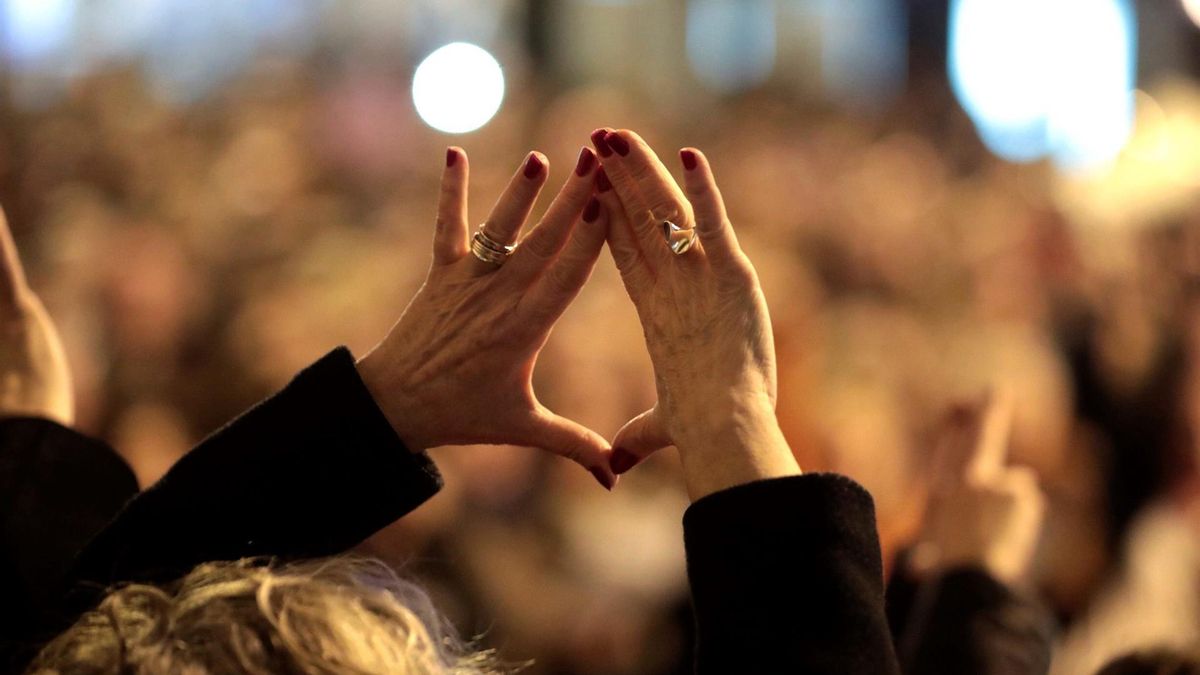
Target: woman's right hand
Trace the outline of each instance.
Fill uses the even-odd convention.
[[[604,167],[597,178],[598,196],[609,215],[609,247],[640,318],[655,371],[658,403],[625,425],[614,437],[612,467],[615,473],[622,473],[659,448],[674,444],[680,451],[691,498],[758,479],[798,474],[799,469],[775,418],[776,366],[769,312],[754,268],[738,244],[706,158],[696,149],[682,149],[686,194],[646,143],[632,131],[599,129],[591,135]],[[667,245],[660,226],[668,220],[684,228],[696,227],[699,239],[691,249],[677,256]]]

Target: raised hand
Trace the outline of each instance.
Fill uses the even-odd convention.
[[[467,208],[468,160],[461,148],[447,150],[433,246],[433,261],[425,282],[387,337],[358,363],[362,378],[401,439],[415,452],[443,444],[509,444],[540,447],[579,462],[610,490],[617,480],[609,468],[610,446],[599,434],[550,411],[537,400],[531,380],[537,358],[553,326],[590,275],[605,239],[606,215],[592,197],[597,163],[593,151],[583,147],[574,171],[539,222],[502,265],[482,261],[472,253]],[[515,244],[548,175],[548,161],[537,152],[528,154],[482,227],[497,244]]]
[[[69,368],[57,330],[37,295],[28,286],[18,254],[5,215],[0,211],[0,417],[24,416],[43,417],[68,426],[74,422],[74,402]]]
[[[627,423],[614,437],[613,470],[620,474],[654,451],[670,444],[679,448],[692,498],[751,480],[800,473],[775,419],[776,363],[769,315],[755,269],[740,248],[706,158],[696,149],[681,150],[686,194],[647,144],[633,131],[599,129],[591,137],[604,165],[598,183],[598,196],[610,218],[608,245],[643,325],[657,383],[658,404]],[[663,221],[699,234],[695,245],[678,255],[666,240]]]
[[[1044,497],[1037,484],[1036,476],[1030,468],[1006,466],[1006,461],[1012,418],[1012,402],[1003,394],[990,394],[974,405],[957,407],[947,419],[935,449],[931,478],[931,495],[922,533],[913,554],[913,568],[919,573],[967,565],[980,566],[1002,581],[1012,584],[1025,576],[1032,560],[1044,517]]]

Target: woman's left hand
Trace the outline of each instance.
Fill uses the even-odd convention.
[[[556,415],[539,402],[533,390],[532,375],[538,356],[554,324],[588,279],[605,240],[607,226],[603,211],[592,197],[597,160],[591,150],[583,147],[576,167],[542,219],[501,266],[481,261],[471,252],[467,202],[468,162],[462,149],[449,148],[442,181],[432,264],[425,282],[387,337],[358,363],[362,378],[399,436],[414,453],[434,446],[468,444],[507,444],[540,447],[578,462],[609,490],[617,481],[609,466],[610,447],[601,435],[571,420]],[[515,243],[546,179],[548,163],[540,153],[529,153],[483,226],[490,239],[505,245]]]

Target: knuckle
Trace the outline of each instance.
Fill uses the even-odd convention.
[[[441,186],[440,192],[444,202],[451,202],[458,199],[460,192],[458,186],[453,183],[448,182],[444,182]]]
[[[687,222],[690,222],[690,213],[684,206],[673,200],[663,200],[650,204],[650,210],[651,216],[657,221],[668,220],[682,226]]]
[[[710,197],[713,191],[710,185],[707,181],[693,179],[686,181],[685,188],[688,195],[695,198],[705,198]]]
[[[638,256],[635,254],[627,253],[615,256],[615,262],[620,274],[627,277],[636,271],[638,263]]]
[[[553,242],[548,241],[548,237],[543,233],[540,235],[536,232],[523,241],[518,250],[524,250],[526,257],[536,262],[545,263],[554,257],[555,250],[553,246]]]
[[[757,273],[755,269],[748,259],[744,256],[736,256],[730,263],[725,271],[725,275],[728,280],[738,287],[743,288],[756,288],[759,284]]]
[[[651,166],[645,162],[630,162],[627,169],[630,177],[636,181],[640,182],[658,178]]]
[[[570,444],[561,445],[556,449],[556,453],[565,458],[573,461],[582,463],[584,456],[583,449],[576,443],[568,443]]]
[[[511,185],[505,198],[513,204],[523,204],[534,200],[540,190],[542,183],[547,172],[543,170],[540,175],[532,179],[521,178]]]

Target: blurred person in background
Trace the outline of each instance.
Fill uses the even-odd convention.
[[[917,541],[897,565],[888,587],[888,612],[897,640],[897,649],[904,673],[1047,673],[1057,629],[1052,616],[1030,589],[1033,562],[1044,519],[1045,499],[1032,468],[1006,465],[1012,422],[1012,400],[1001,390],[951,410],[939,435],[930,472],[931,494]]]
[[[1198,492],[1200,459],[1197,443],[1200,417],[1197,359],[1200,355],[1194,289],[1185,288],[1179,311],[1182,315],[1177,326],[1180,334],[1162,338],[1177,345],[1170,350],[1179,363],[1162,375],[1174,383],[1159,392],[1169,406],[1164,410],[1144,406],[1133,410],[1159,411],[1164,428],[1155,432],[1165,438],[1152,456],[1143,458],[1145,475],[1154,480],[1149,499],[1133,515],[1120,547],[1120,566],[1095,597],[1089,609],[1066,633],[1055,659],[1055,673],[1092,672],[1111,659],[1128,652],[1151,651],[1183,653],[1200,643],[1200,528]]]

